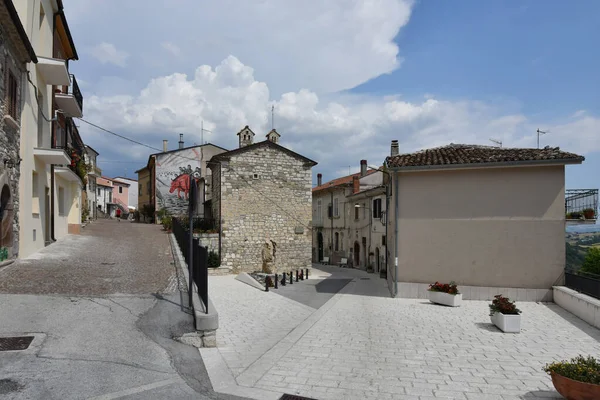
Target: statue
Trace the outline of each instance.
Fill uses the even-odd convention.
[[[262,272],[265,273],[271,274],[275,273],[275,263],[276,243],[271,240],[266,240],[264,244],[261,252],[263,264],[262,268]]]

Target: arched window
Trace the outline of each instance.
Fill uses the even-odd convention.
[[[335,234],[335,251],[339,251],[339,234],[337,231]]]

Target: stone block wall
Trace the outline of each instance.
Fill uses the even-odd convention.
[[[277,272],[281,272],[311,267],[311,223],[312,219],[311,164],[280,149],[267,145],[255,147],[246,151],[231,155],[228,163],[220,167],[220,183],[213,188],[221,187],[220,203],[214,199],[213,207],[220,209],[221,247],[221,266],[231,268],[232,272],[251,272],[262,269],[262,248],[266,240],[271,240],[276,243],[275,261],[274,265]]]
[[[17,62],[9,38],[0,27],[0,155],[0,191],[2,210],[0,217],[0,248],[7,249],[9,259],[18,257],[19,249],[19,191],[20,165],[16,163],[20,158],[20,131],[15,124],[20,125],[20,114],[22,107],[22,99],[20,95],[24,81],[23,66]],[[7,89],[9,71],[18,81],[17,96],[18,107],[16,121],[8,116]],[[14,166],[10,167],[4,163],[6,159],[14,162]]]
[[[201,246],[207,247],[209,252],[214,252],[218,254],[219,252],[219,233],[201,233],[199,234],[194,234],[194,238],[198,238]]]

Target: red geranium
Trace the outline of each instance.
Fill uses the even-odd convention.
[[[449,284],[445,283],[440,283],[436,281],[434,284],[430,284],[428,290],[431,291],[441,292],[455,295],[460,293],[458,290],[456,283],[452,280]]]

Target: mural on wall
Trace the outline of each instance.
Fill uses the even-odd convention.
[[[162,155],[157,155],[156,166],[156,192],[157,210],[166,209],[173,215],[178,215],[186,213],[188,209],[188,200],[190,185],[190,175],[192,175],[201,190],[198,197],[200,207],[196,208],[202,211],[203,205],[204,193],[202,189],[202,165],[203,157],[201,149],[186,149],[180,151],[169,153]]]

